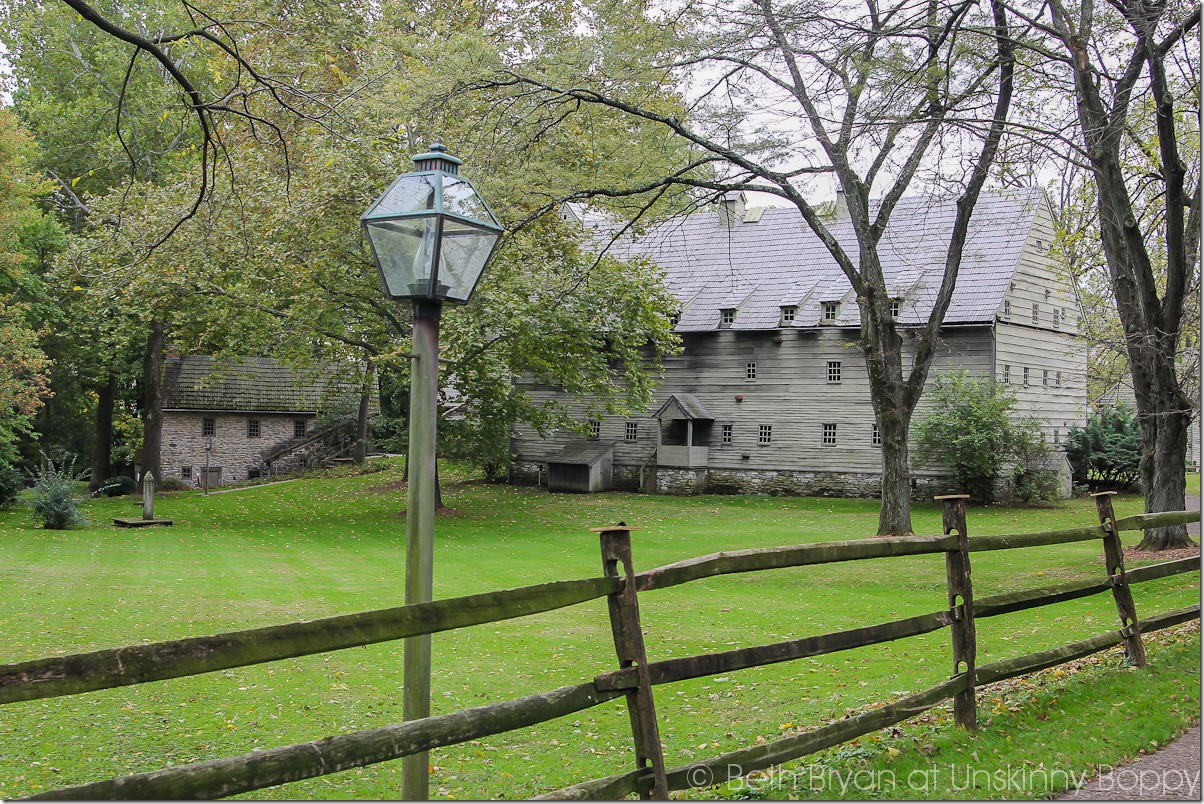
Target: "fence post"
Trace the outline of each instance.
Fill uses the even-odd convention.
[[[1109,576],[1125,642],[1125,651],[1129,661],[1137,667],[1144,667],[1147,661],[1139,629],[1139,623],[1131,590],[1124,573],[1123,548],[1115,523],[1115,518],[1111,498],[1116,492],[1106,491],[1090,495],[1095,498],[1099,520],[1104,532],[1103,542],[1106,571]]]
[[[956,531],[959,543],[955,550],[946,551],[946,561],[949,609],[956,614],[960,605],[960,614],[950,626],[955,674],[965,673],[966,687],[954,697],[954,714],[956,722],[967,730],[976,731],[976,692],[975,688],[976,634],[965,504],[970,495],[958,494],[938,496],[933,498],[942,502],[942,522],[944,536]]]
[[[651,790],[639,790],[641,798],[667,800],[668,794],[662,748],[653,700],[639,612],[632,558],[630,533],[633,529],[621,523],[613,527],[590,529],[600,535],[604,574],[608,577],[622,577],[627,581],[619,593],[608,596],[608,605],[614,643],[620,669],[636,667],[638,686],[625,694],[635,747],[637,769],[650,769],[652,773]]]

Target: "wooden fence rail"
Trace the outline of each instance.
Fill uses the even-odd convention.
[[[158,799],[223,797],[390,760],[552,720],[623,696],[627,699],[635,748],[635,770],[570,786],[545,796],[555,798],[667,797],[669,791],[714,784],[801,757],[907,719],[952,697],[958,723],[975,728],[974,688],[1059,664],[1123,643],[1134,664],[1144,663],[1141,633],[1200,618],[1199,604],[1138,621],[1129,586],[1201,569],[1198,557],[1125,571],[1117,532],[1199,520],[1199,513],[1177,512],[1115,519],[1107,496],[1096,497],[1101,525],[1031,534],[968,537],[963,496],[944,497],[944,536],[850,541],[718,553],[636,573],[632,565],[629,528],[601,528],[604,577],[555,583],[217,635],[106,650],[0,666],[0,704],[79,693],[189,675],[399,639],[530,615],[608,596],[618,669],[598,676],[590,682],[449,714],[253,753],[50,791],[33,798],[74,799]],[[719,575],[843,561],[945,553],[948,585],[947,609],[896,621],[742,649],[648,662],[644,649],[637,594]],[[888,642],[950,627],[955,661],[951,680],[875,709],[766,744],[748,747],[688,766],[665,769],[651,690],[652,686]],[[974,621],[1107,592],[1114,593],[1121,628],[1027,656],[977,665]],[[1105,552],[1106,578],[1057,584],[974,599],[970,582],[970,552],[1070,543],[1100,538]]]

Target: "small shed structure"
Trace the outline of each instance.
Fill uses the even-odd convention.
[[[547,459],[549,491],[589,493],[607,490],[612,487],[612,467],[615,441],[583,441],[571,442]]]

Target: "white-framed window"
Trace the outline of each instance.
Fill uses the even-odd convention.
[[[836,423],[824,423],[822,426],[822,434],[821,443],[825,446],[833,446],[837,444],[837,427]]]
[[[1010,364],[1004,364],[1002,369],[1001,382],[1004,384],[1010,384]]]
[[[1061,311],[1059,307],[1054,307],[1052,311],[1052,325],[1054,329],[1060,329],[1061,319]]]
[[[589,420],[588,424],[589,432],[589,440],[598,440],[600,437],[600,420]]]
[[[750,361],[746,363],[746,380],[755,380],[757,377],[757,363],[754,361]]]
[[[736,318],[737,312],[735,308],[725,308],[721,310],[720,322],[721,326],[729,326],[733,324]]]
[[[257,438],[261,437],[261,431],[260,420],[251,418],[247,420],[247,438]]]
[[[871,446],[881,446],[882,442],[881,433],[878,423],[872,423],[871,428]]]
[[[1058,428],[1054,428],[1053,433],[1053,442],[1055,445],[1060,443],[1060,431]]]
[[[1055,375],[1055,387],[1062,387],[1062,372],[1058,371]]]
[[[839,308],[839,303],[834,301],[826,301],[822,303],[822,323],[834,323],[837,319]]]
[[[1039,324],[1039,303],[1034,302],[1032,308],[1032,324]]]
[[[781,325],[788,325],[793,323],[796,317],[798,309],[796,305],[785,305],[780,307],[781,313]]]
[[[681,320],[681,313],[675,313],[670,316],[670,321],[671,327],[675,327],[679,325]]]
[[[721,443],[725,445],[729,445],[733,443],[733,424],[721,424]]]
[[[1029,385],[1029,368],[1025,366],[1022,370],[1022,385],[1027,386]]]
[[[770,445],[772,442],[772,424],[759,424],[758,445]]]
[[[637,421],[627,421],[625,424],[625,439],[628,441],[635,441],[638,439],[639,425]]]
[[[892,319],[897,321],[899,317],[901,306],[901,299],[891,299],[890,308],[890,315]]]
[[[1006,319],[1010,319],[1011,313],[1011,304],[1010,300],[1004,300],[1003,305],[1003,309],[1002,316]]]
[[[1048,387],[1050,384],[1050,374],[1049,370],[1043,370],[1042,383],[1043,387]]]
[[[207,438],[215,437],[215,417],[202,417],[202,437]]]
[[[827,361],[827,383],[840,383],[842,367],[841,361]]]

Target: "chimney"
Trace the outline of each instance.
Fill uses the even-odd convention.
[[[836,199],[834,205],[834,215],[837,219],[849,217],[849,211],[845,191],[841,188],[836,189]]]
[[[732,228],[742,222],[746,209],[746,198],[744,193],[740,191],[729,191],[723,195],[720,201],[720,225],[724,228]]]

